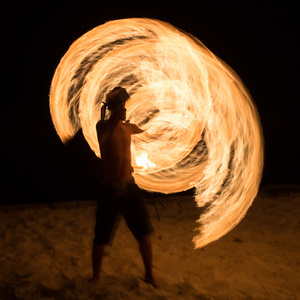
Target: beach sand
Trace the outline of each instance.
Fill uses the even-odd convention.
[[[193,197],[186,195],[162,196],[146,199],[152,221],[155,231],[152,236],[154,263],[154,271],[159,285],[157,289],[143,282],[144,270],[137,243],[126,226],[125,222],[122,218],[111,246],[107,247],[107,252],[103,262],[101,283],[97,289],[89,289],[88,280],[92,276],[91,250],[96,209],[96,201],[81,201],[34,204],[0,205],[0,299],[6,300],[15,299],[183,299],[265,299],[269,300],[282,299],[300,299],[300,190],[292,188],[269,187],[261,190],[247,214],[240,224],[225,236],[201,250],[194,250],[192,240],[197,225],[195,221],[199,216]],[[160,220],[158,220],[153,200],[154,199],[159,212]],[[162,201],[166,209],[162,207],[158,200]]]

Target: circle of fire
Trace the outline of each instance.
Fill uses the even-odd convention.
[[[128,119],[150,134],[133,135],[132,148],[132,160],[137,184],[145,190],[166,193],[175,193],[195,187],[195,198],[197,206],[202,208],[199,220],[199,233],[193,240],[196,248],[200,248],[224,235],[239,223],[252,203],[257,193],[261,178],[263,166],[263,137],[257,110],[249,93],[236,73],[202,44],[199,40],[167,23],[153,19],[136,18],[110,21],[89,31],[73,43],[60,61],[52,81],[50,95],[50,109],[53,122],[59,136],[64,143],[70,140],[80,128],[93,151],[100,158],[100,153],[95,124],[100,120],[101,103],[105,100],[105,94],[117,86],[125,87],[131,97],[126,103]]]

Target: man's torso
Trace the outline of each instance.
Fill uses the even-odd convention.
[[[101,155],[103,162],[103,182],[110,184],[121,184],[131,179],[132,179],[132,175],[133,169],[131,165],[131,152],[130,148],[131,144],[131,132],[129,124],[125,123],[122,123],[116,127],[113,128],[106,123],[98,123],[97,126],[98,138],[100,147]]]

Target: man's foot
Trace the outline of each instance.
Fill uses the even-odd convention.
[[[155,288],[159,287],[158,286],[156,281],[154,277],[152,276],[146,276],[144,280],[145,282],[150,284]]]
[[[90,288],[96,288],[100,286],[100,278],[93,278],[91,279],[90,279],[88,284]]]

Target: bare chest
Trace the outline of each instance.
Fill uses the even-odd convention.
[[[109,155],[114,153],[118,155],[121,155],[129,151],[130,151],[131,138],[130,131],[124,126],[122,126],[122,127],[109,130],[103,133],[100,137],[101,150],[105,152],[105,153]]]

